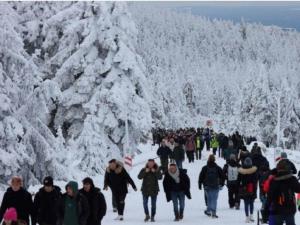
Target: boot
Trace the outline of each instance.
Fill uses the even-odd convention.
[[[183,220],[184,216],[182,212],[179,216],[179,220]]]
[[[174,221],[179,221],[180,219],[179,218],[179,214],[177,213],[176,212]]]
[[[149,221],[150,217],[149,215],[146,215],[144,221],[145,222]]]
[[[235,209],[238,210],[240,209],[240,207],[239,203],[235,203]]]
[[[117,212],[117,208],[113,208],[113,211],[114,213]]]
[[[153,216],[151,216],[151,222],[155,222],[155,217]]]
[[[249,218],[250,218],[250,222],[255,222],[253,215],[252,213]]]

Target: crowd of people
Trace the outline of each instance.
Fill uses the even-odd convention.
[[[198,160],[203,159],[203,151],[210,151],[206,165],[201,169],[198,180],[198,188],[204,191],[204,198],[206,206],[204,214],[213,219],[219,218],[217,213],[219,192],[226,186],[228,191],[228,205],[230,209],[240,210],[241,201],[244,202],[245,223],[254,223],[254,200],[259,198],[261,205],[261,222],[273,225],[295,225],[295,214],[297,210],[297,204],[295,194],[300,192],[300,184],[296,178],[297,170],[295,166],[287,157],[284,151],[277,160],[276,168],[271,168],[267,158],[263,156],[261,148],[255,143],[250,151],[246,148],[244,140],[256,141],[254,137],[244,138],[237,132],[229,136],[215,132],[209,128],[201,128],[180,129],[175,131],[158,129],[153,132],[153,143],[160,145],[156,153],[160,159],[160,165],[156,164],[155,159],[149,159],[136,177],[142,181],[141,189],[145,216],[144,221],[155,222],[157,196],[159,192],[159,183],[161,179],[167,202],[173,202],[174,221],[180,221],[184,219],[186,198],[191,199],[191,184],[187,169],[182,168],[186,156],[189,163],[194,163]],[[106,214],[107,207],[105,198],[99,188],[95,187],[93,179],[87,177],[82,182],[82,186],[80,190],[76,181],[70,181],[65,188],[65,193],[55,184],[52,177],[48,176],[43,179],[43,186],[33,197],[23,186],[22,177],[12,177],[10,186],[4,194],[0,210],[0,221],[5,225],[100,225],[103,218]],[[103,191],[111,189],[113,210],[117,215],[116,220],[123,221],[125,203],[129,185],[134,191],[138,190],[134,181],[124,167],[122,162],[112,158],[109,162],[105,173]],[[221,167],[217,162],[218,157],[225,160],[225,165]],[[151,203],[151,207],[149,211],[149,198]]]

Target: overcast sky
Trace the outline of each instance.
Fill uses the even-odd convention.
[[[164,7],[171,8],[178,11],[191,13],[195,15],[205,16],[212,19],[215,18],[230,20],[237,22],[240,22],[242,18],[248,22],[252,22],[261,23],[265,25],[274,25],[286,28],[294,28],[300,31],[300,2],[287,2],[281,1],[283,2],[146,2],[142,4],[149,4],[154,5],[158,7]]]

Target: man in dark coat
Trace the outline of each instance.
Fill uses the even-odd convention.
[[[170,164],[168,171],[165,173],[165,177],[163,181],[163,185],[166,196],[168,202],[172,200],[173,204],[174,211],[175,217],[175,221],[177,221],[182,220],[184,215],[185,201],[185,196],[189,199],[191,199],[190,186],[190,180],[187,174],[187,171],[182,169],[178,169],[176,165],[177,164]]]
[[[34,209],[36,217],[37,223],[41,225],[56,225],[58,220],[57,216],[58,212],[58,210],[57,209],[62,196],[60,188],[56,186],[54,186],[53,182],[53,178],[49,176],[44,179],[43,183],[44,185],[35,196],[34,203]]]
[[[70,181],[66,186],[66,192],[62,197],[59,205],[58,212],[58,225],[89,225],[87,222],[89,215],[90,211],[88,202],[85,196],[78,192],[78,183],[74,181]]]
[[[87,177],[82,181],[83,183],[83,188],[79,190],[80,193],[85,196],[88,201],[89,204],[90,212],[87,222],[88,225],[101,225],[101,222],[106,213],[107,205],[106,207],[106,202],[104,196],[101,192],[99,188],[95,187],[94,184],[93,180],[91,178]]]
[[[297,170],[293,162],[292,162],[288,159],[287,154],[286,152],[282,152],[281,155],[281,160],[286,160],[287,163],[290,169],[291,173],[295,175],[296,173],[297,175]]]
[[[123,217],[125,205],[125,199],[128,192],[128,183],[130,184],[135,191],[137,191],[136,185],[127,172],[123,166],[121,162],[119,162],[115,159],[113,159],[109,161],[109,165],[106,170],[104,181],[104,190],[107,190],[109,186],[112,191],[112,193],[116,200],[118,213],[118,218],[117,216],[116,220],[123,220]]]
[[[267,208],[269,209],[270,217],[270,224],[276,224],[281,225],[285,223],[287,225],[295,225],[296,201],[295,197],[295,193],[300,193],[300,185],[296,177],[294,177],[290,169],[290,165],[286,161],[282,160],[276,165],[277,172],[270,184],[270,188],[268,192],[267,199]]]
[[[149,159],[145,167],[140,172],[138,176],[138,179],[142,179],[143,180],[142,184],[142,188],[141,188],[143,196],[143,203],[145,214],[145,222],[149,221],[150,217],[149,213],[148,204],[149,196],[151,199],[151,222],[155,221],[156,208],[156,204],[157,196],[159,191],[159,187],[158,180],[162,180],[162,174],[159,168],[153,159]]]
[[[18,177],[13,177],[11,181],[11,187],[7,189],[7,190],[4,195],[3,198],[0,210],[0,221],[2,221],[5,211],[9,208],[15,208],[17,212],[18,218],[20,220],[22,220],[29,224],[29,217],[31,217],[32,225],[35,225],[34,208],[31,194],[25,190],[22,186],[23,186],[23,183],[22,178]]]
[[[185,159],[185,152],[182,145],[176,142],[175,143],[175,147],[172,153],[172,159],[174,159],[176,163],[178,168],[181,169],[182,169],[183,165],[182,167],[183,162]]]
[[[167,147],[165,142],[164,139],[161,143],[161,146],[159,147],[157,151],[157,155],[160,159],[161,163],[161,168],[163,172],[167,171],[168,167],[169,159],[172,153],[172,152],[169,147]]]

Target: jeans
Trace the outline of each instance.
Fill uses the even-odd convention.
[[[182,169],[183,168],[182,163],[183,165],[183,161],[181,160],[176,160],[176,164],[179,169]]]
[[[249,211],[251,216],[252,214],[253,216],[254,206],[254,199],[244,199],[245,211],[245,213],[248,218],[249,215]]]
[[[207,203],[207,211],[208,213],[212,213],[214,216],[216,213],[217,207],[217,203],[219,191],[219,188],[215,189],[217,188],[206,188],[205,193],[206,191]]]
[[[271,224],[271,220],[272,221],[271,219],[269,225],[283,225],[285,221],[285,224],[288,225],[295,225],[295,218],[293,214],[291,215],[274,215],[272,216],[273,218],[274,223]]]
[[[156,213],[156,204],[157,198],[156,194],[155,196],[149,196],[143,195],[143,204],[145,215],[149,215],[148,202],[149,198],[151,198],[151,216],[153,216],[154,217]]]
[[[177,215],[183,215],[185,206],[185,196],[184,192],[171,192],[171,197],[173,204],[175,217]],[[179,205],[179,209],[178,207]]]

